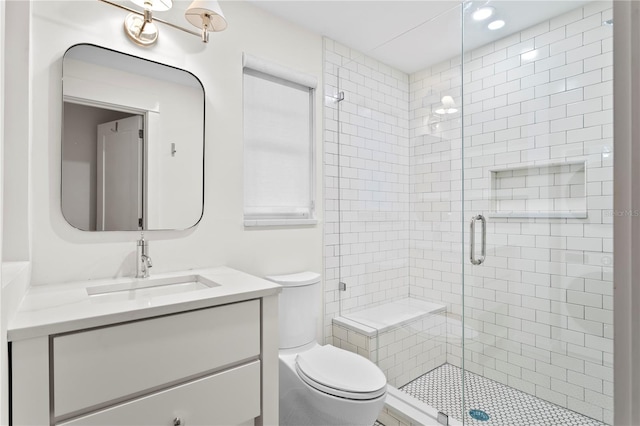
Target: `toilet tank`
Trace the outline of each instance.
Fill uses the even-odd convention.
[[[269,280],[279,284],[283,287],[279,297],[279,349],[295,348],[315,341],[317,323],[320,314],[321,298],[320,284],[321,280],[320,274],[312,272],[303,272],[294,274],[265,277]]]

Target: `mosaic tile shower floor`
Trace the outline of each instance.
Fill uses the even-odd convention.
[[[543,400],[534,396],[470,372],[465,372],[465,385],[467,390],[466,401],[467,411],[464,423],[469,425],[532,426],[604,426],[605,424],[593,419]],[[462,403],[462,394],[461,390],[462,370],[450,364],[445,364],[403,386],[400,390],[461,421]],[[490,416],[488,420],[477,420],[468,415],[471,409],[481,410]]]

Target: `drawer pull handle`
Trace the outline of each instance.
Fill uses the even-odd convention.
[[[176,426],[184,426],[182,420],[178,417],[176,417],[173,421],[173,425]]]

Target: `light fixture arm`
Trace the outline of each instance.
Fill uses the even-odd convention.
[[[164,20],[159,18],[154,17],[152,20],[155,22],[159,22],[174,28],[198,37],[202,37],[201,33],[184,28],[180,26]],[[97,0],[102,2],[119,8],[138,15],[143,16],[146,23],[151,21],[147,21],[146,10],[143,12],[118,4],[109,0]],[[151,19],[151,11],[149,11],[149,18]]]
[[[210,15],[205,13],[202,17],[203,21],[202,26],[202,31],[201,36],[202,40],[204,43],[208,43],[209,39],[209,27],[211,23],[210,20]]]
[[[144,9],[143,19],[144,17],[143,22],[139,29],[138,34],[139,35],[143,33],[148,23],[152,23],[153,20],[152,15],[152,11],[148,9]]]

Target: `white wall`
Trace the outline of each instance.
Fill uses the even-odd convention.
[[[640,64],[637,53],[640,48],[640,3],[633,1],[616,1],[613,6],[614,12],[614,106],[616,113],[614,117],[616,156],[614,162],[614,178],[616,183],[615,210],[624,214],[617,217],[614,224],[615,274],[616,285],[614,291],[615,343],[614,363],[615,425],[634,426],[640,417],[640,367],[638,363],[640,356],[640,297],[638,257],[640,238],[640,222],[637,213],[640,209],[640,154],[638,118],[640,102],[640,81],[637,77],[640,73]]]
[[[243,222],[242,77],[242,51],[246,52],[322,78],[322,41],[320,37],[295,27],[243,2],[231,2],[221,4],[230,25],[226,31],[212,35],[209,45],[204,45],[196,38],[160,24],[160,38],[157,45],[147,49],[139,48],[125,38],[121,26],[126,13],[100,2],[70,2],[38,1],[33,3],[32,56],[33,90],[32,211],[33,283],[39,284],[135,274],[135,241],[139,236],[137,232],[90,233],[78,231],[67,224],[61,214],[59,189],[60,181],[61,60],[65,50],[73,44],[84,42],[96,44],[188,70],[200,78],[206,90],[205,206],[203,219],[196,228],[179,232],[148,232],[155,273],[186,268],[228,265],[259,276],[305,270],[321,271],[322,262],[322,223],[313,227],[244,230]],[[189,2],[176,1],[170,20],[189,26],[181,15]],[[322,173],[320,148],[318,143],[318,173]],[[318,178],[318,201],[321,182]],[[318,96],[318,118],[321,110]],[[321,128],[318,124],[318,141]]]
[[[4,223],[3,261],[24,261],[30,258],[29,234],[30,160],[29,156],[31,139],[30,118],[31,113],[29,96],[31,87],[29,61],[30,53],[30,19],[31,3],[23,1],[6,2],[4,31],[10,35],[5,42],[5,56],[11,58],[9,66],[5,67],[5,83],[3,95],[6,103],[12,107],[5,109],[4,138],[4,157],[3,161],[5,178],[3,186],[4,194],[3,225]]]
[[[28,64],[29,50],[30,6],[28,2],[4,2],[0,3],[0,86],[2,93],[0,105],[0,256],[2,263],[0,270],[0,369],[0,424],[8,424],[9,410],[8,398],[9,390],[8,347],[6,330],[17,304],[25,290],[29,275],[28,265],[22,264],[21,280],[13,280],[9,272],[15,264],[6,262],[13,260],[26,260],[29,256],[28,225],[28,176],[29,164],[28,157],[30,136],[29,123],[29,71]],[[9,170],[13,174],[10,180],[6,175]]]

